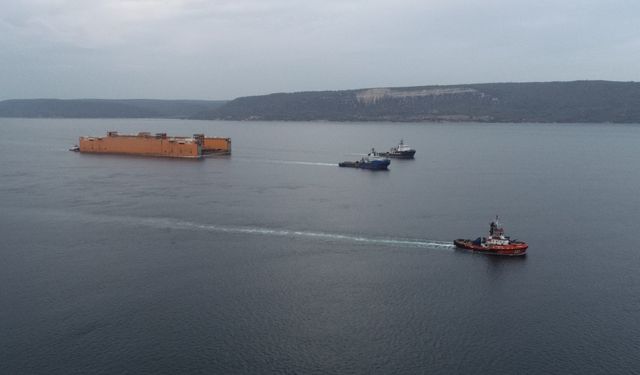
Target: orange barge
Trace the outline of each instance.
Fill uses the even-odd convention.
[[[78,146],[71,149],[78,152],[92,153],[123,154],[151,156],[185,158],[199,158],[210,155],[223,155],[231,153],[231,138],[206,137],[202,134],[196,134],[192,137],[170,137],[165,133],[157,133],[153,135],[147,132],[142,132],[135,135],[126,135],[113,131],[109,131],[106,137],[80,137]]]

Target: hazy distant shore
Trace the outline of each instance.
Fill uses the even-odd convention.
[[[0,101],[0,117],[49,118],[152,118],[195,119],[251,121],[365,121],[420,122],[498,122],[527,123],[640,123],[640,83],[604,81],[574,81],[570,82],[499,83],[440,86],[428,86],[286,93],[242,97],[227,101],[130,99],[126,100],[94,99],[21,99]]]

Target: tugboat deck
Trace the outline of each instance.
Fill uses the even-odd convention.
[[[512,240],[507,236],[504,235],[504,229],[499,224],[497,215],[495,221],[492,221],[490,227],[489,237],[480,237],[475,240],[463,239],[457,239],[453,241],[455,246],[462,249],[488,254],[496,255],[517,256],[526,255],[528,244],[522,241]]]

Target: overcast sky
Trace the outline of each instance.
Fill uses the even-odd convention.
[[[14,98],[107,98],[224,99],[265,93],[376,87],[518,81],[539,81],[593,79],[636,81],[640,79],[640,0],[387,0],[0,0],[0,100]]]

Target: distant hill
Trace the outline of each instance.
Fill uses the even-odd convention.
[[[242,97],[228,102],[218,108],[203,112],[196,117],[210,119],[241,120],[277,120],[382,121],[468,121],[491,122],[601,122],[640,123],[640,82],[574,81],[569,82],[511,83],[497,83],[439,86],[429,86],[361,89],[357,90],[281,93],[259,96]]]
[[[0,117],[62,118],[192,118],[200,116],[204,112],[208,113],[224,104],[226,101],[180,100],[154,100],[142,99],[120,100],[92,99],[62,100],[56,99],[26,99],[22,100],[10,100],[0,101]]]
[[[61,100],[54,99],[8,100],[0,102],[0,117],[128,118],[175,118],[241,120],[280,120],[305,121],[316,120],[339,121],[397,121],[402,122],[447,121],[502,122],[593,122],[640,123],[640,82],[574,81],[569,82],[497,83],[458,85],[376,88],[336,91],[319,91],[288,93],[277,93],[259,96],[242,97],[229,101],[181,100],[99,100],[95,99]]]

